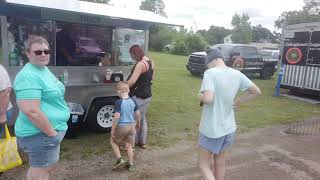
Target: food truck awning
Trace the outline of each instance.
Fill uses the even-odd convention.
[[[184,26],[168,18],[161,16],[149,11],[129,9],[130,8],[121,8],[108,5],[75,0],[5,0],[6,3],[9,4],[40,9],[41,13],[41,18],[46,19],[54,19],[64,21],[69,21],[71,22],[76,20],[84,23],[101,24],[107,24],[112,26],[116,26],[140,28],[146,28],[155,23],[177,26]],[[78,16],[84,13],[84,16],[80,17]],[[76,14],[78,14],[76,18]]]

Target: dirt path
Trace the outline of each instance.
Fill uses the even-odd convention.
[[[285,128],[280,126],[256,130],[256,131],[248,134],[241,135],[236,138],[236,143],[230,153],[230,158],[228,159],[226,180],[320,180],[320,136],[302,136],[288,135],[282,132]],[[197,165],[197,146],[196,142],[179,142],[178,144],[166,149],[153,149],[145,150],[137,149],[136,156],[136,172],[130,173],[123,169],[114,172],[110,170],[114,160],[111,153],[103,156],[92,158],[88,160],[71,161],[61,161],[56,171],[60,174],[53,174],[53,179],[61,179],[82,180],[93,179],[97,180],[102,179],[128,179],[132,180],[139,179],[175,179],[179,180],[192,179],[201,179]],[[23,166],[7,172],[0,177],[0,179],[23,179],[27,168]]]

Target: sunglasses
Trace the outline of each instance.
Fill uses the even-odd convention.
[[[37,51],[33,51],[35,55],[39,56],[43,54],[41,53],[44,53],[46,55],[50,54],[50,50],[42,50],[44,51],[40,50],[35,50]]]

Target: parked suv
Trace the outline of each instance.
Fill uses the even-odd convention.
[[[225,62],[227,66],[237,69],[246,74],[249,73],[259,73],[261,79],[270,79],[274,73],[276,69],[275,68],[277,64],[277,59],[273,60],[267,59],[269,60],[264,60],[261,54],[260,54],[255,46],[248,45],[242,44],[217,44],[212,47],[220,49],[224,57]],[[188,62],[186,65],[187,70],[188,70],[194,75],[202,75],[207,68],[206,63],[206,56],[207,56],[205,52],[195,52],[190,55]]]

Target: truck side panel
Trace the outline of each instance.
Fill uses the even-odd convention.
[[[282,57],[281,62],[285,68],[281,84],[282,87],[288,89],[298,89],[303,91],[308,90],[316,91],[320,91],[320,31],[315,31],[311,28],[302,28],[291,31],[286,31],[284,37],[284,45],[282,51]],[[288,38],[287,34],[291,34]]]

